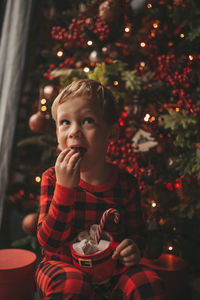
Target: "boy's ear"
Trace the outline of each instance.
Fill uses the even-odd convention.
[[[119,138],[120,130],[119,125],[120,124],[116,123],[112,125],[108,138],[109,140],[109,142],[113,142],[117,140]]]

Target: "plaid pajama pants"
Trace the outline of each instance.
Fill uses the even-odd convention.
[[[155,272],[145,267],[139,265],[128,269],[128,270],[119,276],[114,277],[107,286],[107,292],[105,286],[94,287],[88,275],[79,270],[72,265],[59,261],[50,260],[41,262],[36,273],[37,289],[40,300],[66,300],[70,299],[79,300],[89,300],[105,299],[106,293],[106,299],[117,300],[125,299],[130,300],[132,299],[137,300],[164,300],[164,295],[163,282]],[[109,297],[108,294],[108,289],[109,291]],[[101,293],[105,294],[101,295]]]

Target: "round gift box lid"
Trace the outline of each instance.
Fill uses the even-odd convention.
[[[5,271],[24,268],[35,263],[36,259],[36,254],[30,251],[22,249],[1,249],[0,252],[0,272]]]
[[[154,269],[154,270],[169,271],[177,271],[182,270],[187,268],[187,265],[185,261],[181,258],[172,254],[162,254],[159,258],[151,260],[152,259],[142,258],[142,259],[140,263]]]

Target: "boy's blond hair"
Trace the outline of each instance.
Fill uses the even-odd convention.
[[[95,102],[101,106],[102,108],[105,121],[110,125],[112,125],[118,121],[118,111],[115,99],[111,91],[107,88],[98,82],[94,80],[86,79],[80,79],[73,82],[64,88],[60,94],[56,97],[52,105],[51,110],[53,119],[57,122],[57,111],[59,104],[60,104],[70,99],[77,97],[86,96],[90,100]]]

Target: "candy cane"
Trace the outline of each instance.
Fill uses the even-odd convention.
[[[94,238],[95,242],[98,243],[100,239],[101,233],[102,235],[103,228],[105,224],[105,222],[109,214],[114,214],[114,220],[116,224],[119,222],[119,217],[120,217],[119,213],[116,209],[112,208],[111,208],[107,210],[106,210],[103,214],[99,224],[96,231]]]

